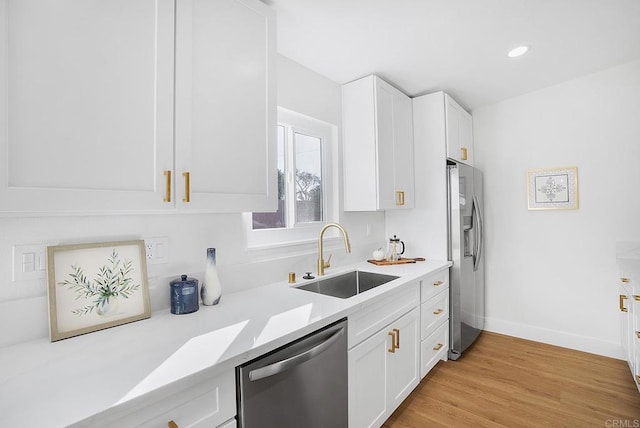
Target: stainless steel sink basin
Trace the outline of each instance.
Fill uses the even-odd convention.
[[[397,276],[373,273],[361,271],[353,271],[338,276],[327,278],[322,278],[301,286],[298,289],[341,298],[348,298],[379,286],[398,278]]]

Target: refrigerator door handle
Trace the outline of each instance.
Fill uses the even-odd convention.
[[[477,225],[476,233],[474,257],[474,271],[477,271],[481,260],[484,243],[483,218],[482,220],[481,208],[477,198],[474,194],[473,201],[473,209],[474,213],[473,218]]]

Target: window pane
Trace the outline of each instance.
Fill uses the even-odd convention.
[[[285,127],[280,125],[277,128],[277,165],[278,171],[277,175],[278,183],[278,205],[276,213],[253,213],[253,229],[261,229],[282,228],[286,227],[286,178],[285,169],[286,165],[285,160],[286,151],[285,146]]]
[[[296,173],[295,182],[296,203],[295,204],[295,215],[296,223],[302,223],[322,221],[323,217],[322,176],[322,141],[320,138],[294,132],[294,149]]]

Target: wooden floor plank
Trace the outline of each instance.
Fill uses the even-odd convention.
[[[626,362],[601,356],[484,331],[474,345],[457,361],[440,362],[384,424],[384,428],[485,427],[640,427],[640,394],[636,388]]]

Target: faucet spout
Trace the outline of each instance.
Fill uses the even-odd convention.
[[[318,276],[324,275],[324,270],[330,266],[329,259],[330,261],[331,255],[326,263],[324,260],[323,251],[323,236],[325,231],[330,227],[334,227],[341,231],[344,239],[345,247],[347,253],[351,253],[351,246],[347,232],[342,226],[336,223],[329,223],[322,228],[319,235],[318,244],[318,249],[317,272]]]

